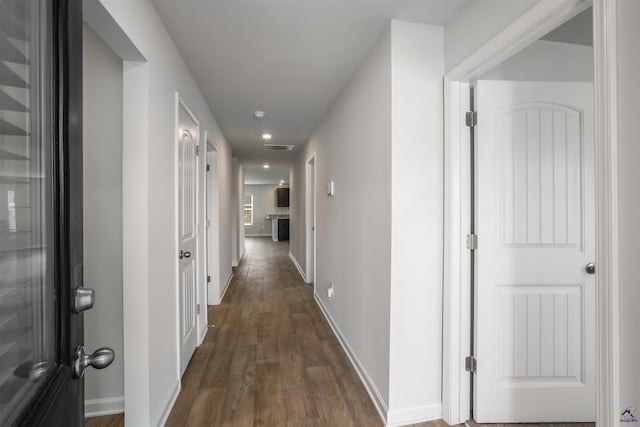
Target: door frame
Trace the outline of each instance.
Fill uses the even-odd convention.
[[[471,325],[470,254],[464,243],[470,227],[470,162],[468,148],[471,136],[464,120],[464,114],[469,108],[469,83],[569,19],[593,5],[594,15],[594,89],[596,220],[596,347],[596,415],[597,427],[609,427],[615,425],[619,401],[619,393],[617,313],[618,283],[617,248],[617,171],[616,26],[616,0],[569,0],[564,2],[542,0],[446,74],[444,80],[445,146],[445,225],[443,312],[443,419],[451,425],[462,423],[468,420],[470,413],[470,375],[465,370],[465,357],[470,354]]]
[[[179,223],[179,211],[180,207],[179,192],[179,186],[180,180],[178,163],[179,159],[180,140],[179,133],[179,110],[181,106],[194,122],[198,129],[196,150],[201,150],[201,140],[202,132],[200,122],[189,108],[177,90],[175,94],[174,154],[175,158],[174,167],[174,228],[173,232],[174,238],[174,252],[177,261],[177,254],[180,252]],[[196,270],[196,307],[201,304],[200,285],[201,273],[200,275],[202,255],[200,250],[201,232],[201,224],[200,211],[201,207],[200,192],[200,177],[201,169],[200,165],[202,156],[200,152],[200,155],[196,154],[196,198],[195,203],[196,219],[196,223],[195,227],[197,232],[195,245],[197,253],[194,262]],[[181,336],[180,327],[181,323],[180,292],[180,273],[179,262],[177,262],[175,274],[176,319],[177,331],[176,336],[177,352],[178,356],[176,360],[177,372],[180,383],[182,383],[181,362]],[[196,309],[196,348],[200,344],[199,315]]]
[[[316,263],[317,243],[315,229],[317,225],[316,221],[317,217],[317,157],[314,151],[307,159],[305,163],[305,229],[305,238],[306,254],[305,258],[306,266],[306,272],[305,277],[307,283],[313,283],[315,294],[316,282],[316,273],[317,267]],[[311,201],[310,169],[311,162],[313,162],[313,210],[310,209]],[[311,263],[313,266],[313,273],[311,278],[309,272]],[[309,226],[310,221],[313,225],[314,229],[312,232]],[[311,246],[310,237],[313,233],[313,244]],[[309,256],[311,251],[313,251],[313,257]]]

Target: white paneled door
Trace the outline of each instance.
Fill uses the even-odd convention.
[[[178,256],[179,268],[178,274],[180,323],[180,369],[183,374],[197,346],[197,330],[196,326],[197,306],[197,243],[198,234],[197,213],[197,163],[196,159],[199,134],[198,125],[196,121],[183,105],[179,103],[178,122],[178,235],[179,252]]]
[[[593,107],[593,92],[591,83],[478,81],[476,94],[478,117],[477,133],[476,218],[478,245],[476,256],[477,280],[475,418],[480,423],[553,422],[586,422],[595,420],[595,279],[585,269],[595,258]]]

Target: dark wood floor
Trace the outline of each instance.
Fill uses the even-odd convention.
[[[297,271],[289,259],[287,242],[274,243],[268,238],[247,238],[247,252],[240,266],[235,271],[232,283],[221,306],[210,307],[209,316],[210,329],[204,342],[198,349],[184,375],[182,391],[169,418],[167,426],[207,426],[228,425],[257,426],[261,425],[284,426],[343,425],[371,426],[382,425],[378,414],[313,299],[312,287],[303,283]]]
[[[222,305],[209,307],[209,330],[203,344],[196,351],[183,377],[181,391],[166,426],[329,426],[334,427],[351,426],[382,427],[382,422],[362,384],[313,299],[312,286],[304,284],[289,258],[287,242],[272,242],[270,238],[251,238],[246,241],[247,252],[239,267],[234,270],[234,277]],[[86,425],[90,427],[122,427],[124,423],[122,414],[88,419]],[[442,420],[415,425],[425,427],[449,427]]]

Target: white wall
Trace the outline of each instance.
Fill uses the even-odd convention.
[[[391,30],[392,118],[391,170],[391,221],[390,370],[389,423],[401,422],[408,423],[415,416],[417,422],[441,417],[443,234],[443,116],[444,30],[439,26],[429,26],[392,20]]]
[[[620,273],[619,314],[620,333],[619,337],[620,353],[619,365],[621,386],[620,393],[620,401],[621,409],[628,407],[640,408],[640,342],[638,338],[638,303],[640,299],[640,287],[638,283],[638,256],[640,252],[640,230],[638,226],[640,215],[640,203],[638,199],[638,184],[640,180],[640,170],[637,163],[640,158],[640,147],[638,135],[637,115],[640,110],[640,87],[637,82],[640,71],[640,55],[638,55],[638,44],[640,40],[640,28],[637,23],[637,19],[640,15],[640,3],[636,0],[618,0],[618,89],[619,185],[619,265]]]
[[[271,236],[272,232],[272,221],[265,218],[267,214],[289,214],[290,208],[276,208],[275,191],[280,186],[273,184],[267,184],[263,185],[244,185],[244,195],[253,194],[254,212],[253,225],[244,225],[245,236]]]
[[[387,32],[355,73],[311,138],[292,167],[291,176],[291,252],[301,266],[305,266],[305,223],[306,161],[315,152],[318,185],[316,232],[317,237],[316,296],[322,303],[372,388],[377,400],[386,408],[389,394],[389,301],[391,230],[391,32]],[[329,179],[335,181],[335,197],[330,198],[323,192]],[[328,300],[326,290],[330,282],[335,283],[335,297]]]
[[[116,354],[113,364],[104,370],[87,369],[85,375],[85,414],[98,415],[105,412],[116,413],[124,410],[124,383],[122,265],[122,114],[123,84],[122,61],[86,23],[83,29],[83,135],[84,285],[97,291],[95,307],[84,314],[85,346],[90,353],[101,346],[110,346]]]
[[[538,3],[541,0],[473,0],[445,26],[445,68],[448,72],[489,40]]]
[[[317,271],[316,296],[329,315],[373,392],[374,398],[390,426],[441,418],[442,287],[443,136],[442,79],[444,72],[444,29],[440,27],[393,21],[388,32],[355,74],[308,143],[292,169],[292,253],[301,266],[305,266],[305,169],[307,160],[315,151],[318,182],[317,211]],[[336,195],[332,198],[325,196],[324,189],[329,180],[335,181]],[[325,290],[331,281],[335,287],[335,297],[329,300]]]
[[[127,425],[157,425],[165,419],[178,392],[179,380],[177,339],[178,333],[177,304],[176,178],[175,92],[179,92],[181,97],[200,122],[201,135],[208,130],[210,139],[217,147],[219,159],[219,176],[220,275],[225,283],[231,272],[231,151],[204,99],[154,8],[148,0],[134,1],[102,0],[104,6],[146,59],[145,63],[124,63],[124,136],[123,157],[124,190],[124,319],[126,364],[125,369],[125,421]]]
[[[532,44],[485,74],[480,79],[487,80],[508,80],[593,82],[594,62],[593,47],[573,44],[541,40]]]

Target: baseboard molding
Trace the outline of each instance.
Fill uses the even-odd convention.
[[[233,273],[231,273],[228,278],[221,293],[220,300],[218,301],[218,305],[221,304],[228,289],[233,277]]]
[[[85,418],[124,413],[124,396],[116,396],[118,397],[85,400]]]
[[[338,340],[358,375],[361,381],[373,402],[383,422],[386,426],[388,408],[387,404],[367,372],[353,351],[321,300],[314,294],[314,299]]]
[[[245,234],[245,237],[272,237],[272,234],[270,233],[268,234]]]
[[[395,410],[388,410],[386,426],[389,427],[397,427],[426,422],[442,418],[442,405],[439,401],[427,404]]]
[[[164,426],[167,422],[174,405],[177,400],[181,387],[180,381],[178,381],[172,393],[159,421],[156,425],[159,426]]]
[[[305,283],[308,283],[304,272],[294,255],[290,252],[289,253],[289,257],[298,271],[301,277]]]
[[[208,325],[205,325],[205,326],[201,333],[200,334],[198,345],[198,346],[202,344],[206,336],[207,332],[209,328]]]

